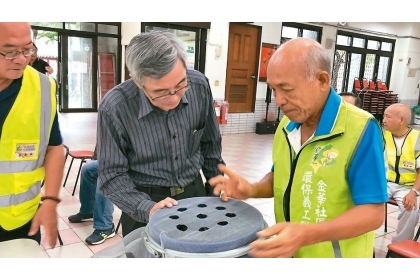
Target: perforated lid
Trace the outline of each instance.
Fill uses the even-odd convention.
[[[243,247],[248,245],[253,241],[257,239],[256,233],[266,227],[261,213],[254,207],[242,201],[234,199],[230,199],[226,202],[221,201],[219,197],[196,197],[186,199],[178,200],[178,205],[171,208],[165,208],[157,210],[152,216],[147,226],[147,232],[150,238],[160,245],[161,247],[177,251],[191,253],[211,253],[222,252]]]

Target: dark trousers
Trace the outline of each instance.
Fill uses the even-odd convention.
[[[41,234],[39,228],[36,234],[32,236],[28,236],[28,233],[30,229],[32,220],[29,221],[29,222],[22,226],[16,229],[9,231],[8,231],[4,229],[0,226],[0,242],[17,239],[32,239],[36,241],[40,244],[41,236]]]
[[[136,187],[140,191],[146,193],[150,196],[151,200],[155,202],[158,202],[168,197],[171,197],[177,200],[194,197],[201,197],[206,196],[206,190],[203,183],[201,175],[199,175],[195,180],[184,188],[184,192],[175,196],[171,196],[170,192],[170,188],[164,187]],[[123,237],[138,228],[143,227],[147,225],[147,223],[138,222],[133,219],[127,214],[124,212],[122,212],[121,221],[122,231]]]

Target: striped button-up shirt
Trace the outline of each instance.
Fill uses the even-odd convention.
[[[142,222],[147,222],[151,208],[155,205],[148,195],[135,189],[136,186],[151,187],[170,187],[185,186],[193,182],[199,175],[201,169],[207,180],[222,173],[217,169],[217,164],[224,162],[221,156],[221,135],[216,119],[211,90],[207,80],[203,74],[198,71],[187,69],[187,79],[189,87],[177,107],[166,112],[152,105],[142,90],[138,88],[131,78],[109,91],[100,104],[98,114],[97,150],[98,154],[98,183],[103,194],[122,210],[136,220]]]

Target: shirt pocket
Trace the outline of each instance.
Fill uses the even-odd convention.
[[[189,156],[193,156],[200,148],[201,139],[205,129],[205,125],[204,127],[198,130],[193,130],[190,139],[189,152]]]

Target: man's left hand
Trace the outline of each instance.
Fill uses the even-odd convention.
[[[53,248],[55,247],[57,240],[58,233],[57,224],[57,214],[56,210],[57,202],[50,200],[45,200],[40,207],[33,218],[30,230],[28,234],[29,236],[36,234],[39,229],[40,231],[40,225],[44,226],[45,233],[48,240],[48,244]]]
[[[403,198],[402,203],[405,209],[408,211],[414,210],[418,208],[417,201],[417,196],[415,192],[411,190],[410,190],[408,194]]]

